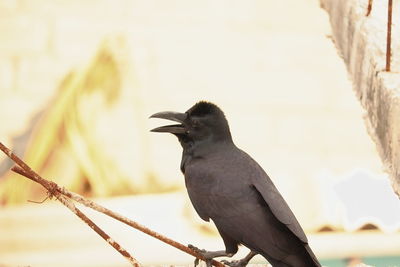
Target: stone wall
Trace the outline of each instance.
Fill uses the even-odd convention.
[[[349,0],[321,0],[321,5],[329,13],[333,34],[333,40],[346,65],[356,93],[362,105],[366,111],[365,119],[370,135],[376,144],[382,160],[392,180],[393,189],[400,195],[400,65],[400,30],[399,23],[400,5],[399,1],[394,1],[392,33],[392,57],[391,72],[385,72],[387,12],[387,1],[373,1],[372,13],[367,17],[367,1]]]

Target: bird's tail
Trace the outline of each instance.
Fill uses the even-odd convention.
[[[317,267],[321,267],[321,265],[315,255],[311,249],[308,244],[304,244],[306,245],[304,246],[307,252],[315,265],[312,266],[315,267],[313,266]]]
[[[321,265],[311,249],[307,243],[305,245],[303,242],[303,248],[299,251],[295,254],[291,254],[286,257],[282,259],[275,259],[264,253],[259,253],[263,256],[264,256],[273,267],[321,267]]]

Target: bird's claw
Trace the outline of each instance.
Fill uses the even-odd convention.
[[[197,258],[195,258],[194,263],[194,267],[196,267],[199,263],[199,259]]]
[[[230,261],[226,260],[222,260],[221,262],[226,265],[227,265],[231,267],[244,267],[246,266],[248,262],[247,261],[239,260],[234,260]]]
[[[212,266],[211,261],[212,263],[212,258],[209,259],[205,254],[207,251],[204,249],[200,249],[190,244],[189,243],[188,247],[197,253],[201,255],[206,259],[205,262],[207,267],[211,267]],[[194,261],[194,267],[196,267],[199,263],[200,259],[198,258],[197,257]]]
[[[205,260],[205,262],[207,267],[211,267],[212,265],[212,259],[209,259]],[[194,267],[195,267],[199,264],[200,260],[199,258],[195,258],[194,263]]]
[[[204,249],[200,249],[190,244],[189,243],[188,247],[196,252],[196,253],[204,255],[203,254],[206,252],[208,252]]]

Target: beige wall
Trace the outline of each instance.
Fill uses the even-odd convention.
[[[111,43],[111,50],[118,60],[122,79],[122,94],[117,106],[110,108],[108,115],[101,115],[99,128],[115,130],[95,133],[122,172],[133,179],[142,179],[149,168],[159,179],[183,186],[179,170],[180,148],[174,137],[152,134],[147,131],[160,122],[146,120],[151,113],[164,110],[186,110],[196,101],[202,99],[214,101],[222,107],[227,116],[237,145],[253,155],[268,172],[301,218],[311,225],[317,222],[313,219],[321,208],[319,184],[327,182],[326,173],[335,180],[359,168],[376,173],[381,173],[381,165],[374,146],[366,132],[362,118],[363,112],[352,91],[345,68],[329,39],[330,29],[327,16],[319,7],[318,1],[168,1],[54,1],[43,0],[39,1],[1,1],[0,27],[1,31],[0,52],[0,137],[6,143],[11,143],[11,138],[25,129],[29,120],[35,112],[50,106],[61,80],[73,69],[84,70],[105,40]]]

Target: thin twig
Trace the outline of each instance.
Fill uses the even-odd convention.
[[[130,255],[128,251],[127,251],[123,248],[107,234],[99,227],[74,205],[72,201],[71,201],[66,197],[58,193],[55,194],[55,195],[57,199],[79,217],[91,228],[98,234],[108,243],[113,247],[132,264],[132,266],[136,267],[140,267],[141,266],[137,260]]]
[[[41,204],[45,202],[46,200],[50,198],[50,194],[48,194],[43,200],[39,201],[27,200],[28,202],[37,204]]]
[[[140,267],[139,262],[135,259],[123,248],[115,241],[101,229],[91,220],[77,208],[75,206],[70,200],[60,193],[58,189],[60,188],[56,183],[47,180],[41,177],[36,173],[25,163],[18,157],[9,149],[0,142],[0,149],[12,159],[16,163],[19,165],[18,172],[20,171],[24,173],[24,176],[40,184],[47,189],[50,197],[54,196],[64,205],[68,208],[81,219],[91,228],[98,234],[108,243],[113,247],[131,263],[134,267]]]
[[[111,217],[132,227],[163,242],[174,247],[191,255],[201,260],[206,260],[202,255],[197,253],[193,250],[186,246],[163,235],[152,230],[128,218],[110,210],[76,193],[68,191],[64,188],[57,186],[56,191],[86,206],[104,214]],[[18,166],[14,166],[11,170],[28,178],[33,180],[31,176],[25,170]],[[217,267],[224,267],[225,265],[220,262],[213,260],[212,264]]]
[[[391,71],[391,36],[392,18],[392,0],[388,0],[388,12],[387,31],[387,37],[386,56],[386,71],[389,72]]]
[[[158,233],[142,225],[108,209],[76,193],[67,190],[59,186],[55,183],[47,180],[41,177],[37,174],[26,164],[0,142],[0,149],[12,159],[17,165],[12,168],[13,171],[22,175],[44,186],[49,192],[51,194],[56,196],[61,194],[97,211],[107,215],[136,229],[157,239],[172,246],[193,256],[201,260],[205,260],[205,257],[184,245]],[[216,267],[226,267],[223,263],[213,260],[210,263]]]

